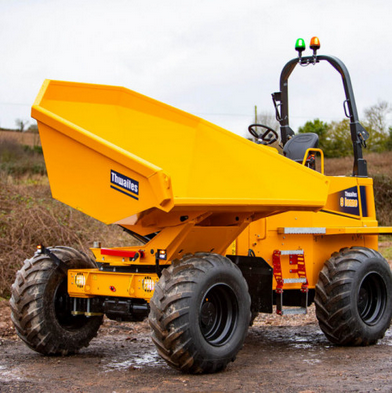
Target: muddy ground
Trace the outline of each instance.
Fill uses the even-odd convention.
[[[77,355],[66,357],[46,357],[33,352],[17,338],[10,322],[8,302],[4,300],[0,302],[0,392],[184,392],[233,392],[237,391],[254,392],[360,392],[392,392],[392,330],[374,347],[344,348],[331,345],[319,329],[312,308],[307,316],[288,316],[260,315],[250,329],[246,341],[235,362],[230,364],[225,371],[217,374],[196,376],[181,374],[167,366],[158,356],[149,337],[148,323],[118,323],[106,320],[97,338]]]

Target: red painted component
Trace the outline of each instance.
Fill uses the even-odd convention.
[[[301,255],[297,255],[297,262],[298,268],[297,273],[299,277],[300,278],[304,278],[306,279],[306,283],[302,284],[301,291],[304,292],[308,292],[308,282],[306,274],[305,263],[304,255],[303,254]]]
[[[297,265],[298,263],[298,255],[294,254],[290,254],[289,257],[289,261],[290,265]],[[298,269],[290,269],[290,273],[298,273]]]
[[[281,264],[280,259],[281,253],[278,249],[273,252],[273,274],[275,279],[277,283],[276,289],[276,293],[282,293],[283,291],[283,283],[284,285],[282,274]]]
[[[306,274],[305,261],[303,254],[289,254],[289,261],[290,265],[297,265],[297,269],[290,269],[290,273],[297,274],[299,278],[305,278],[307,283],[302,284],[301,291],[304,292],[308,292],[308,282]],[[283,293],[284,280],[282,276],[281,259],[280,261],[281,253],[278,249],[273,252],[273,274],[275,279],[277,283],[276,290],[277,293]]]
[[[287,279],[283,279],[282,275],[281,258],[281,251],[275,250],[272,255],[273,267],[273,274],[275,279],[277,283],[276,287],[277,299],[277,314],[283,315],[282,306],[283,308],[283,288],[285,280],[289,283],[293,283],[297,281]],[[302,284],[301,289],[300,289],[302,293],[308,293],[308,281],[306,276],[305,261],[304,254],[296,254],[289,254],[289,265],[295,265],[296,269],[290,269],[290,273],[297,274],[298,278],[307,280]]]
[[[144,251],[140,250],[138,251],[130,251],[118,249],[113,249],[101,248],[101,255],[117,256],[121,257],[134,258],[139,252],[140,257],[143,258],[144,256]]]

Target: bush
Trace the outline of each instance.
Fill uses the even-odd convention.
[[[392,178],[388,176],[384,175],[375,175],[373,179],[374,183],[374,188],[375,202],[377,214],[377,218],[379,222],[379,225],[392,225]]]
[[[392,128],[390,128],[389,131],[389,135],[385,143],[385,149],[388,151],[392,151]]]
[[[42,152],[42,148],[39,146],[31,147],[22,145],[16,141],[9,139],[3,139],[0,144],[0,170],[3,176],[12,176],[18,178],[27,175],[27,176],[34,175],[46,175],[46,168]]]

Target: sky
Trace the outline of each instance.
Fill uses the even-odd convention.
[[[391,28],[392,2],[385,0],[282,0],[278,1],[254,0],[158,0],[0,0],[0,128],[16,128],[16,119],[35,121],[30,118],[30,108],[44,80],[51,79],[123,86],[198,116],[245,137],[248,125],[254,121],[255,105],[261,114],[274,114],[271,93],[279,90],[279,75],[286,62],[297,56],[294,46],[297,38],[302,37],[308,45],[311,37],[318,36],[321,43],[320,54],[337,56],[346,64],[351,76],[360,120],[365,109],[381,100],[392,102],[392,50],[392,35]],[[297,67],[289,79],[290,109],[290,124],[295,131],[308,120],[339,121],[344,118],[343,105],[344,95],[340,76],[330,65],[321,63],[307,68]],[[307,49],[304,55],[311,55],[311,50]]]

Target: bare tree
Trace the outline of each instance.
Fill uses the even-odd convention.
[[[18,118],[15,122],[17,127],[17,130],[20,132],[24,132],[27,125],[28,125],[29,121],[27,120],[22,119]]]
[[[368,108],[364,111],[365,117],[365,126],[369,132],[370,136],[367,142],[368,149],[371,151],[380,152],[388,148],[389,138],[390,138],[388,125],[387,122],[387,115],[392,111],[392,107],[388,102],[384,101],[379,101],[378,103]]]
[[[273,129],[279,133],[279,129],[280,125],[276,118],[275,114],[272,112],[266,111],[258,112],[257,110],[257,106],[255,106],[255,111],[254,118],[252,119],[250,123],[253,124],[261,124],[269,127]],[[246,138],[250,140],[254,140],[254,138],[250,136],[248,130],[244,133]]]
[[[379,101],[378,103],[368,108],[364,111],[366,120],[372,127],[374,129],[382,133],[387,133],[388,130],[386,122],[386,118],[388,114],[392,111],[392,107],[388,102],[384,101]]]
[[[276,115],[272,112],[264,111],[262,112],[257,114],[257,123],[265,125],[277,131],[279,130],[279,123],[276,119]]]

